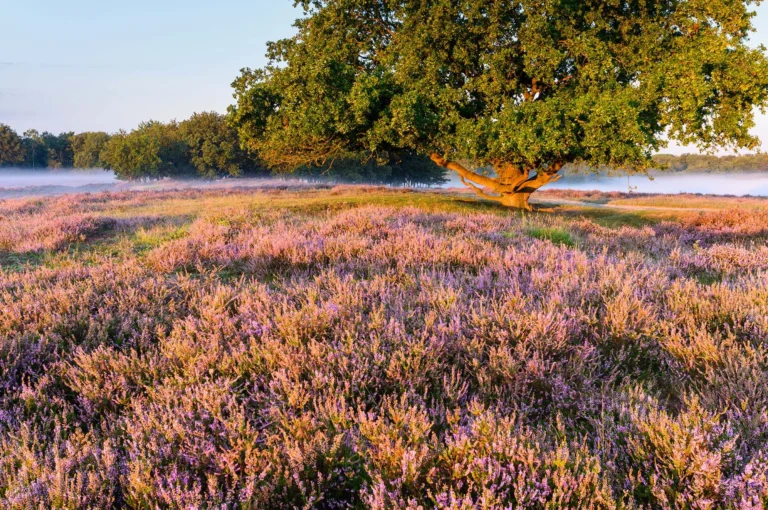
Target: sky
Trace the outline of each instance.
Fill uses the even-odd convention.
[[[20,132],[33,128],[40,131],[63,132],[130,130],[145,120],[183,120],[195,112],[212,110],[224,113],[232,100],[231,83],[243,67],[257,68],[265,64],[266,42],[291,36],[294,32],[292,23],[301,13],[290,0],[134,0],[127,2],[96,0],[0,0],[0,121]],[[768,1],[759,7],[752,43],[768,45]],[[768,151],[768,116],[759,116],[755,131],[764,141],[763,149]],[[687,148],[672,147],[664,152],[693,152]]]
[[[243,67],[260,67],[265,64],[266,42],[291,36],[294,32],[292,23],[302,12],[293,9],[293,0],[136,0],[129,1],[99,0],[0,0],[0,121],[20,132],[30,128],[55,132],[131,129],[144,120],[183,120],[194,112],[213,110],[223,113],[232,101],[231,84]]]

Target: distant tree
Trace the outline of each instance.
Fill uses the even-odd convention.
[[[140,125],[138,131],[158,141],[159,145],[158,155],[161,162],[161,172],[162,176],[182,176],[194,173],[194,169],[190,163],[187,153],[187,148],[180,131],[179,125],[175,120],[168,123],[163,123],[155,121],[150,121]]]
[[[159,150],[157,141],[145,135],[144,136],[134,133],[129,134],[124,131],[120,131],[112,136],[100,153],[100,159],[104,164],[105,168],[113,170],[119,179],[130,180],[150,179],[158,177],[161,164],[158,154]]]
[[[109,139],[109,134],[102,132],[84,132],[73,136],[71,140],[73,153],[73,163],[75,167],[85,169],[100,168],[104,166],[100,158],[101,153]]]
[[[752,49],[745,43],[752,29],[752,1],[657,0],[628,2],[541,0],[506,2],[482,0],[297,0],[306,12],[294,37],[268,45],[270,64],[258,72],[245,69],[233,85],[237,102],[229,111],[244,144],[271,167],[289,171],[309,165],[320,166],[353,153],[368,158],[410,150],[430,157],[437,164],[455,172],[480,195],[512,207],[529,208],[528,197],[539,188],[560,178],[559,171],[567,164],[592,169],[606,167],[639,173],[653,167],[652,154],[671,140],[709,150],[719,147],[754,148],[759,141],[750,134],[755,106],[764,108],[768,100],[768,62],[763,48]],[[476,169],[492,166],[493,175]]]
[[[186,145],[188,158],[200,176],[211,178],[223,176],[236,176],[241,174],[250,164],[240,146],[237,131],[228,125],[225,117],[215,112],[194,113],[189,119],[179,123],[180,136]]]
[[[387,183],[393,185],[438,186],[447,182],[446,171],[443,167],[438,166],[427,157],[409,152],[398,154],[398,158],[390,163],[392,171]]]
[[[155,121],[143,123],[135,130],[129,133],[121,131],[111,137],[100,154],[100,158],[107,169],[112,169],[120,179],[132,180],[143,179],[152,179],[175,176],[187,175],[193,171],[187,156],[186,146],[181,137],[177,123],[173,122],[166,124]]]
[[[24,166],[30,168],[47,168],[49,153],[45,143],[42,137],[37,130],[31,129],[24,132],[22,142],[25,148],[25,155]]]
[[[5,124],[0,124],[0,166],[18,165],[24,162],[25,152],[21,137],[15,131]]]
[[[51,168],[70,168],[74,166],[72,144],[73,132],[68,132],[57,135],[48,132],[44,132],[41,136],[42,141],[48,153],[47,162],[47,166]]]

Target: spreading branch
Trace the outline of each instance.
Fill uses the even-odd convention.
[[[459,176],[462,183],[475,191],[480,197],[498,202],[508,206],[531,210],[527,200],[531,194],[546,184],[559,180],[563,176],[558,173],[565,164],[558,160],[546,168],[537,168],[535,174],[530,175],[532,168],[522,168],[509,163],[495,162],[494,167],[499,178],[495,179],[481,175],[469,170],[460,164],[450,161],[436,153],[432,153],[430,158],[440,167],[455,171]],[[493,193],[497,193],[497,195],[490,194],[486,189]]]
[[[501,202],[503,200],[503,196],[495,196],[487,194],[483,189],[477,186],[460,175],[460,179],[462,183],[474,189],[475,191],[480,197],[492,200]]]
[[[531,194],[543,186],[549,183],[554,182],[562,178],[562,175],[544,172],[538,172],[534,176],[519,184],[515,191],[516,193]]]
[[[436,153],[431,153],[430,159],[439,166],[456,172],[459,176],[472,181],[477,184],[484,186],[494,192],[500,193],[508,189],[508,187],[489,177],[478,174],[455,162],[447,160],[438,154]]]

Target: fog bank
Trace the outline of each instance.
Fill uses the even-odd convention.
[[[43,186],[62,186],[75,187],[87,185],[113,184],[118,182],[113,172],[102,170],[54,169],[6,168],[0,168],[0,188],[4,189],[13,188],[21,188]]]
[[[41,196],[91,192],[215,188],[222,189],[231,188],[333,185],[343,184],[338,181],[309,181],[305,179],[256,177],[242,178],[225,178],[216,180],[194,179],[176,180],[170,179],[142,182],[119,181],[111,171],[95,170],[42,170],[1,168],[0,173],[0,199],[28,196]],[[627,180],[627,176],[591,176],[569,175],[544,189],[572,189],[589,191],[594,190],[605,192],[616,191],[626,192],[629,186],[634,191],[642,193],[662,193],[666,194],[693,193],[720,195],[737,195],[768,196],[768,173],[693,174],[682,173],[678,174],[656,174],[652,180],[645,176],[636,175]],[[449,181],[441,187],[466,189],[456,176],[449,172]]]
[[[664,194],[693,193],[717,195],[756,196],[768,196],[768,173],[746,172],[742,173],[668,173],[654,174],[652,179],[643,175],[623,176],[593,176],[569,175],[543,189],[571,189],[588,191],[595,190],[603,192],[619,191],[626,192],[630,189],[634,192]]]

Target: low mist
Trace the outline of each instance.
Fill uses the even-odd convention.
[[[99,170],[0,168],[0,199],[34,196],[63,195],[61,194],[113,191],[206,188],[230,188],[334,185],[347,184],[367,184],[363,182],[347,182],[342,179],[331,179],[296,177],[232,177],[216,179],[164,179],[131,182],[118,180],[112,171]],[[654,175],[653,179],[640,175],[630,177],[620,176],[569,175],[544,189],[568,189],[609,192],[614,191],[632,191],[644,193],[695,193],[719,195],[737,195],[768,196],[768,173],[757,172],[731,173],[663,173]],[[456,175],[449,173],[444,184],[434,188],[465,188]],[[381,183],[369,183],[377,186]]]
[[[118,182],[112,171],[98,170],[56,169],[11,168],[0,168],[0,188],[18,188],[34,186],[67,186],[72,187],[97,184],[110,184]]]
[[[194,178],[173,179],[168,177],[163,178],[131,181],[118,180],[113,171],[97,170],[6,168],[0,168],[0,199],[40,196],[51,196],[78,193],[93,193],[109,191],[127,191],[188,189],[267,188],[274,187],[333,186],[347,184],[367,184],[363,182],[354,182],[341,179],[326,179],[319,177],[306,178],[300,177],[224,177],[216,179]],[[383,185],[379,183],[367,183],[374,185]]]

